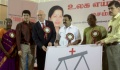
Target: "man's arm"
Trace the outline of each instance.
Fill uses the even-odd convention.
[[[105,27],[101,27],[102,39],[106,38],[107,34],[107,29],[106,31]]]
[[[36,25],[34,25],[32,29],[32,37],[34,41],[40,49],[41,49],[43,45],[40,41],[38,35]],[[37,23],[36,22],[36,24],[37,24]]]
[[[22,31],[21,33],[22,25],[20,22],[18,25],[17,23],[16,30],[16,42],[18,51],[18,55],[21,56],[22,56],[21,45],[20,46],[21,40],[21,35]]]
[[[77,29],[75,39],[76,37],[76,41],[71,44],[76,45],[80,43],[81,41],[81,35],[79,29]]]
[[[105,44],[116,42],[120,42],[120,26],[119,24],[116,28],[116,33],[112,34],[114,33],[108,33],[108,36],[104,39],[100,41],[103,41],[105,42]]]
[[[83,40],[81,44],[86,44],[86,33],[87,29],[88,28],[84,29],[83,38]]]
[[[18,51],[22,49],[20,47],[21,37],[21,26],[22,28],[21,24],[17,24],[16,29],[16,42],[18,50]]]
[[[84,34],[83,37],[84,35],[83,40],[81,44],[86,44],[86,36]]]

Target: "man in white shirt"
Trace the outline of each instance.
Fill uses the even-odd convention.
[[[79,42],[80,44],[81,38],[79,29],[71,24],[72,19],[70,15],[66,14],[65,16],[64,14],[63,22],[64,26],[60,28],[59,33],[60,36],[59,43],[60,46],[64,46],[77,45]]]

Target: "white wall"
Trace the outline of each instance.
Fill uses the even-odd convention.
[[[12,28],[15,29],[17,24],[22,21],[22,11],[25,10],[30,10],[31,14],[31,21],[36,22],[36,12],[38,8],[38,3],[28,1],[24,0],[11,0],[9,1],[8,2],[8,17],[9,17],[13,20],[13,24]]]
[[[0,4],[7,5],[8,0],[0,0]]]

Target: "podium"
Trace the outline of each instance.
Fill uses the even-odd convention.
[[[98,46],[93,44],[88,44],[90,45],[80,45],[65,47],[66,46],[62,47],[64,46],[52,47],[48,47],[48,49],[46,53],[46,59],[45,66],[45,70],[102,70],[102,46]]]

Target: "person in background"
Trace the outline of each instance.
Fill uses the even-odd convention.
[[[107,36],[107,32],[105,28],[105,27],[97,25],[96,26],[97,21],[96,16],[93,14],[89,14],[87,20],[87,21],[89,25],[89,27],[85,28],[83,38],[82,44],[96,44],[94,43],[100,40],[103,39]],[[103,47],[103,52],[104,50],[103,54],[102,63],[102,67],[103,69],[101,70],[108,70],[107,60],[106,49],[107,48]]]
[[[56,5],[52,7],[51,7],[48,14],[48,20],[52,21],[54,24],[56,32],[56,38],[55,43],[58,41],[59,37],[58,33],[60,29],[60,27],[63,22],[63,16],[64,12],[62,7],[57,5]]]
[[[20,57],[20,64],[21,62],[20,70],[25,70],[26,68],[26,58],[28,55],[28,67],[27,65],[28,69],[29,70],[33,70],[34,60],[34,52],[35,44],[32,38],[32,29],[34,24],[35,23],[31,22],[30,21],[31,14],[29,10],[23,10],[22,14],[23,20],[23,21],[17,24],[16,29],[16,41],[18,49],[18,54]]]
[[[18,70],[18,68],[15,68],[18,66],[15,66],[15,62],[17,53],[16,40],[16,31],[12,29],[11,28],[12,24],[12,20],[10,18],[6,18],[5,20],[6,28],[0,28],[0,70]]]
[[[33,28],[33,32],[32,30],[33,34],[32,35],[33,39],[35,42],[37,46],[37,54],[36,52],[37,60],[38,70],[44,70],[45,62],[46,53],[48,45],[49,46],[53,46],[54,44],[55,39],[56,37],[56,33],[54,25],[52,21],[45,20],[45,12],[43,10],[39,10],[37,13],[38,18],[38,22],[36,22]]]
[[[63,18],[63,22],[64,26],[60,28],[59,33],[60,36],[59,43],[60,46],[65,46],[76,45],[80,43],[81,41],[81,37],[79,29],[71,24],[72,20],[72,18],[69,14],[65,14]]]
[[[87,17],[87,21],[89,25],[89,27],[85,28],[83,36],[83,39],[82,44],[96,44],[94,43],[100,40],[105,38],[107,34],[107,32],[105,28],[105,27],[97,25],[96,26],[97,21],[96,16],[93,14],[89,14],[88,19]]]
[[[99,44],[104,46],[105,48],[106,46],[106,50],[108,61],[108,69],[111,70],[120,70],[120,12],[119,14],[120,10],[120,3],[117,1],[112,1],[108,4],[109,14],[111,16],[112,16],[111,20],[109,21],[108,28],[108,32],[107,37],[101,40],[96,42],[97,46]]]

